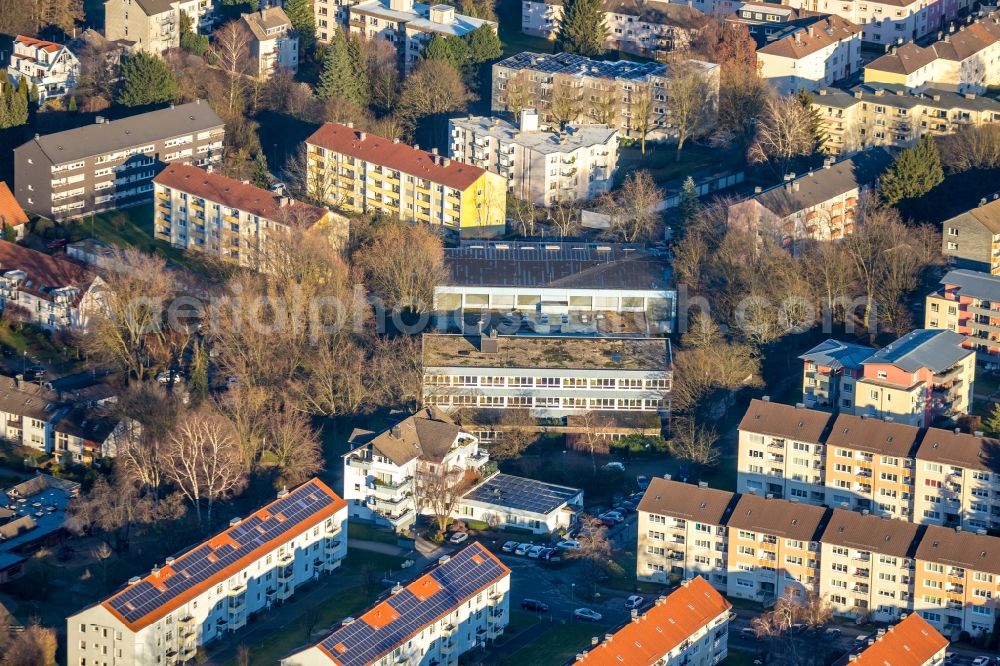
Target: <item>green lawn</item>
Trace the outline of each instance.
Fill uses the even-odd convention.
[[[354,522],[348,522],[348,540],[355,539],[379,542],[395,545],[397,542],[397,536],[392,532],[386,529],[381,529],[372,525]]]
[[[755,655],[749,652],[729,649],[727,658],[722,663],[726,666],[752,666],[754,663]]]
[[[708,169],[719,171],[736,168],[742,164],[743,156],[736,150],[698,145],[688,142],[680,154],[680,160],[677,159],[676,144],[647,143],[646,154],[642,155],[639,146],[622,147],[619,151],[619,167],[616,173],[616,178],[620,183],[629,172],[638,169],[644,169],[649,171],[657,183],[665,183],[678,180],[696,172]]]
[[[505,663],[551,665],[562,664],[573,658],[576,654],[590,646],[591,637],[601,636],[607,628],[605,625],[575,622],[562,623],[554,621],[548,629],[537,638],[513,654]]]
[[[499,36],[504,47],[504,57],[527,51],[542,53],[551,53],[553,49],[553,42],[543,38],[526,35],[521,32],[521,0],[500,0],[497,4],[496,9],[499,21]]]

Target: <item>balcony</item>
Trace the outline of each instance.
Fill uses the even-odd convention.
[[[389,482],[383,481],[377,478],[373,479],[373,484],[376,495],[388,493],[390,491],[395,491],[404,488],[408,488],[412,485],[413,477],[411,476],[406,476],[395,482]]]
[[[247,607],[245,595],[242,596],[230,598],[229,607],[229,613],[233,615],[241,614],[245,612]]]
[[[363,470],[367,470],[372,464],[372,460],[368,458],[359,458],[351,457],[347,459],[347,465],[354,468]]]
[[[324,547],[324,555],[335,555],[340,552],[342,543],[339,539],[334,541],[327,541]]]
[[[279,583],[283,583],[291,581],[294,577],[294,566],[287,566],[287,567],[278,568],[277,579]]]

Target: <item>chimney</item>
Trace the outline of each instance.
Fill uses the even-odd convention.
[[[520,131],[524,132],[537,131],[539,126],[539,120],[537,111],[532,108],[530,109],[524,109],[520,112],[519,123]]]
[[[366,138],[366,132],[362,131],[357,132],[357,134],[360,141],[364,141]]]
[[[435,147],[431,149],[431,154],[437,156],[439,153],[438,149]]]
[[[593,646],[597,646],[600,642],[598,637],[596,636],[595,636],[591,638],[591,645]]]
[[[390,428],[390,433],[392,437],[397,439],[401,438],[401,430],[398,424],[394,425]]]
[[[448,563],[449,561],[450,563],[450,556],[446,555],[439,557],[438,563],[439,565],[443,565]]]
[[[486,354],[495,354],[499,353],[499,342],[496,330],[492,329],[487,337],[480,334],[480,352]]]
[[[169,566],[173,564],[175,560],[174,557],[167,557],[165,560],[165,566]]]
[[[987,203],[987,199],[985,198],[981,198],[979,202],[979,206],[981,207],[986,205]]]
[[[352,129],[354,128],[354,124],[353,121],[349,121],[346,125],[348,128]]]
[[[400,143],[400,139],[398,137],[394,137],[396,138],[393,138],[393,144],[398,144]]]
[[[794,182],[796,183],[793,183],[793,190],[796,192],[798,192],[800,187],[800,185],[798,182]]]
[[[285,497],[288,495],[288,491],[287,486],[283,486],[278,492],[277,494],[277,498],[280,499]]]
[[[24,378],[23,374],[16,374],[14,378],[15,389],[16,388],[20,388]]]
[[[151,573],[153,577],[157,577],[158,579],[161,570],[158,566],[154,564],[151,570]]]
[[[446,167],[450,166],[451,162],[452,161],[448,158],[442,158],[442,166]]]
[[[760,186],[755,186],[754,190],[755,194],[761,194],[762,192],[762,187]]]
[[[286,196],[280,196],[278,200],[279,206],[279,207],[283,208],[288,206],[289,202],[289,198]]]
[[[771,399],[769,395],[765,395],[760,399],[764,402],[770,402]]]
[[[630,614],[631,620],[635,621],[638,620],[638,616],[639,614],[638,609],[631,609]]]

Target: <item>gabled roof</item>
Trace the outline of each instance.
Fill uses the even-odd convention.
[[[26,277],[18,283],[18,290],[31,294],[45,300],[53,300],[52,290],[74,287],[79,290],[75,302],[79,300],[95,281],[96,275],[74,262],[58,256],[50,255],[0,239],[0,275],[13,271],[23,271]]]
[[[56,52],[64,48],[62,45],[49,41],[39,39],[22,35],[17,35],[15,39],[15,44],[22,44],[26,46],[44,50],[48,52]]]
[[[714,525],[724,525],[734,505],[736,496],[733,492],[688,484],[658,477],[653,477],[637,508],[639,512],[654,513]]]
[[[952,220],[957,220],[963,218],[970,218],[980,224],[993,234],[1000,234],[1000,199],[994,199],[982,205],[980,205],[944,222],[945,226]]]
[[[841,546],[897,557],[913,557],[919,536],[923,531],[919,525],[901,520],[896,520],[870,515],[862,515],[857,512],[834,508],[820,540],[825,544]]]
[[[212,587],[222,582],[283,543],[321,523],[346,506],[346,502],[318,479],[312,479],[285,494],[233,526],[178,556],[137,582],[129,585],[100,604],[132,630],[136,631],[155,622]]]
[[[950,270],[939,283],[943,285],[959,288],[960,296],[967,296],[981,300],[994,301],[1000,301],[1000,276],[964,269]]]
[[[614,634],[573,662],[581,666],[651,666],[660,662],[663,657],[694,634],[731,609],[732,605],[702,577],[697,577],[684,583],[668,596],[659,598],[654,605],[643,614],[617,630]]]
[[[925,535],[921,540],[916,553],[917,559],[974,571],[979,571],[1000,575],[1000,538],[978,534],[968,531],[957,531],[953,529],[932,525],[927,527]]]
[[[818,366],[827,367],[836,370],[844,368],[857,369],[861,367],[862,362],[877,350],[873,347],[831,339],[828,339],[799,356],[800,359],[814,363]]]
[[[876,454],[908,458],[913,458],[921,433],[920,428],[904,424],[842,413],[835,420],[827,440],[828,446],[865,451]]]
[[[923,47],[911,42],[896,48],[891,52],[881,56],[865,66],[865,70],[881,71],[899,74],[911,74],[933,62],[937,59],[937,55],[933,47]]]
[[[912,613],[900,622],[889,628],[851,662],[851,666],[923,666],[929,663],[934,656],[945,649],[950,642],[917,613]]]
[[[820,443],[833,418],[831,413],[768,401],[753,399],[739,426],[739,430],[760,434],[783,437],[798,441]]]
[[[818,541],[820,528],[824,521],[829,509],[822,507],[779,499],[771,499],[751,494],[741,494],[728,522],[728,527],[758,532],[801,541]]]
[[[370,445],[399,467],[417,458],[437,463],[442,462],[455,443],[462,429],[447,414],[433,406],[420,410],[375,436],[365,431],[352,432],[351,443],[355,445]]]
[[[799,28],[781,39],[776,40],[758,49],[756,53],[772,56],[797,60],[809,56],[843,40],[847,40],[857,37],[861,32],[861,27],[837,15],[831,15],[806,27]]]
[[[154,179],[155,183],[191,194],[228,207],[233,208],[291,226],[308,227],[320,221],[330,211],[294,200],[288,199],[275,193],[223,175],[181,163],[173,163],[166,166]]]
[[[995,13],[966,26],[962,26],[958,31],[946,34],[938,41],[925,47],[919,46],[911,42],[898,47],[868,64],[865,68],[880,71],[902,74],[910,74],[939,59],[957,62],[963,61],[975,55],[1000,40],[1000,14]]]
[[[386,599],[368,610],[358,618],[345,622],[310,650],[316,649],[332,663],[341,666],[365,666],[376,663],[384,656],[405,643],[422,630],[452,613],[461,605],[510,575],[510,570],[488,550],[477,541],[445,559],[404,588],[395,591]]]
[[[932,462],[969,469],[988,471],[1000,470],[1000,439],[981,437],[977,435],[936,428],[928,428],[925,432],[916,454],[916,460]]]
[[[865,360],[862,364],[889,364],[911,373],[926,367],[934,373],[939,373],[949,369],[958,362],[975,352],[962,346],[965,336],[950,330],[936,329],[916,329],[882,348]]]
[[[240,16],[258,41],[268,41],[281,37],[284,33],[267,34],[268,30],[282,27],[286,27],[286,31],[291,29],[291,22],[284,10],[278,5]]]
[[[0,228],[5,225],[15,227],[28,223],[28,217],[12,193],[5,181],[0,181]]]
[[[329,150],[389,168],[415,177],[429,180],[459,190],[465,190],[486,172],[481,168],[438,156],[403,143],[387,139],[337,123],[326,123],[305,140],[307,144],[319,146]]]

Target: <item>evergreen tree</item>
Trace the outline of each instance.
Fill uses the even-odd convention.
[[[78,110],[76,101],[75,96],[70,95],[67,108],[69,112],[75,112]]]
[[[922,196],[942,182],[944,177],[936,144],[930,135],[926,134],[921,137],[916,146],[902,150],[891,166],[879,179],[879,190],[885,202],[892,206],[903,200]]]
[[[0,128],[7,128],[11,126],[10,121],[11,87],[4,79],[0,79]]]
[[[817,150],[825,143],[827,136],[823,129],[823,122],[822,117],[818,109],[813,104],[813,100],[811,94],[805,89],[800,89],[795,96],[806,112],[813,141],[814,152]]]
[[[209,40],[208,36],[200,34],[195,30],[192,20],[186,11],[181,11],[179,24],[180,38],[180,47],[184,50],[199,56],[205,54],[209,47]]]
[[[298,32],[300,54],[311,54],[315,43],[316,31],[314,13],[311,0],[287,0],[284,10],[292,26]]]
[[[266,159],[262,151],[258,151],[253,164],[253,168],[251,178],[251,183],[258,187],[266,189],[270,187],[273,183]]]
[[[502,55],[502,45],[494,29],[489,24],[484,24],[466,35],[465,40],[468,46],[468,58],[474,65],[498,58]]]
[[[37,85],[32,81],[29,93],[29,101],[34,104],[38,104],[40,97],[39,91]]]
[[[701,205],[698,196],[697,187],[692,177],[688,176],[684,182],[678,206],[678,213],[681,221],[685,223],[695,218],[701,210]]]
[[[470,59],[469,46],[462,38],[452,35],[443,35],[435,34],[425,47],[422,56],[425,60],[443,60],[447,62],[460,72],[465,72],[468,68]]]
[[[188,394],[191,405],[195,407],[203,402],[208,396],[208,369],[207,356],[201,343],[196,341],[193,350],[190,377],[188,384]]]
[[[557,49],[590,57],[599,56],[605,51],[605,42],[607,35],[603,0],[567,0],[564,4],[563,16],[557,36]]]
[[[359,40],[349,38],[338,30],[328,46],[323,61],[323,67],[317,88],[317,96],[321,99],[343,98],[360,106],[367,106],[371,94],[365,61],[364,46]]]
[[[12,86],[7,86],[11,96],[7,99],[8,105],[7,127],[19,126],[27,123],[29,115],[29,87],[25,79],[21,78],[15,90]]]
[[[994,404],[989,416],[983,421],[983,428],[986,432],[988,434],[995,437],[1000,435],[1000,403],[994,403]]]
[[[155,55],[142,52],[137,52],[128,56],[121,65],[121,76],[115,102],[125,106],[133,107],[172,101],[176,95],[177,88],[174,76],[162,59]]]

